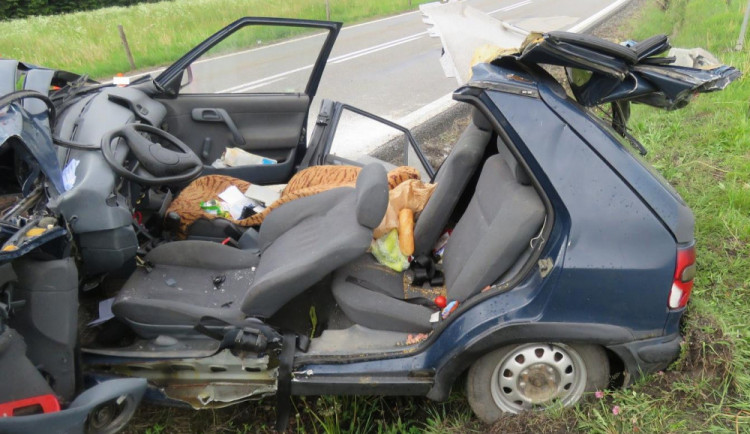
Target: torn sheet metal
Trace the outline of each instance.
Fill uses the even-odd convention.
[[[475,52],[480,47],[486,46],[510,49],[506,54],[510,54],[517,51],[517,47],[521,45],[529,32],[491,17],[485,13],[469,6],[463,2],[454,2],[444,3],[436,2],[421,5],[420,10],[424,16],[423,21],[427,24],[430,35],[434,37],[440,37],[444,52],[441,58],[441,63],[447,76],[456,78],[459,85],[466,83],[470,78],[472,62]],[[499,53],[491,48],[486,49],[495,52],[495,58]]]
[[[577,101],[585,106],[592,106],[614,102],[636,102],[670,110],[685,107],[695,94],[721,90],[741,75],[737,69],[723,65],[711,54],[701,49],[671,49],[667,35],[656,35],[639,42],[631,41],[619,44],[590,35],[559,31],[543,33],[531,33],[494,18],[461,2],[424,4],[420,7],[431,34],[441,38],[444,51],[441,61],[447,76],[456,78],[460,85],[470,81],[485,87],[492,87],[491,78],[480,69],[480,77],[472,77],[471,66],[493,62],[502,62],[502,58],[528,65],[557,65],[565,68],[570,86]]]

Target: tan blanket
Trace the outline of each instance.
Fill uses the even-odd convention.
[[[293,176],[281,194],[280,198],[269,206],[262,212],[242,220],[228,219],[237,225],[247,227],[260,225],[265,218],[272,210],[289,201],[319,193],[334,188],[345,186],[354,186],[358,175],[361,169],[355,166],[314,166],[301,171]],[[166,212],[175,212],[182,218],[178,232],[178,237],[185,238],[189,226],[199,219],[213,219],[221,217],[205,212],[200,206],[201,202],[217,199],[219,194],[234,184],[242,193],[250,186],[249,182],[223,175],[207,175],[197,179],[187,186],[174,200]],[[419,175],[416,169],[408,166],[400,166],[388,172],[389,189],[393,190],[397,186],[408,180],[419,180]]]

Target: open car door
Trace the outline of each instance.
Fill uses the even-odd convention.
[[[408,129],[393,122],[353,106],[325,99],[321,103],[320,110],[312,133],[308,150],[300,165],[300,170],[314,165],[348,165],[363,166],[372,162],[379,162],[389,170],[399,166],[411,166],[418,170],[423,181],[429,182],[434,178],[435,172],[432,164],[425,155],[419,144]],[[361,134],[364,130],[368,134]]]
[[[307,20],[245,17],[234,22],[202,42],[155,78],[154,83],[160,91],[158,98],[167,108],[167,114],[162,127],[188,145],[204,162],[204,173],[220,173],[260,184],[284,183],[290,178],[306,149],[306,128],[308,112],[333,45],[342,23]],[[227,148],[238,148],[264,158],[257,163],[224,167],[215,161],[221,158]]]

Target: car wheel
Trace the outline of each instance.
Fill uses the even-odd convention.
[[[543,409],[557,403],[567,406],[573,405],[581,399],[585,392],[592,392],[607,387],[609,376],[609,365],[607,356],[601,347],[590,345],[568,345],[560,343],[533,343],[507,346],[491,352],[478,359],[469,369],[467,381],[467,398],[475,414],[486,423],[493,423],[505,413],[517,413],[527,410]]]

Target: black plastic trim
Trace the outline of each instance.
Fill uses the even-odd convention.
[[[292,395],[360,395],[403,396],[425,396],[433,386],[433,379],[429,377],[410,377],[407,372],[402,375],[376,376],[357,376],[347,375],[337,376],[325,375],[294,378],[292,382]]]

